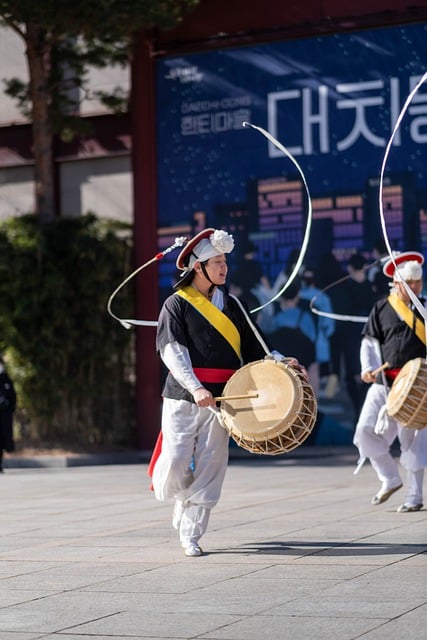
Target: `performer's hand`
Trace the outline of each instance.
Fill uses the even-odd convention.
[[[290,357],[286,359],[286,364],[290,365],[294,368],[301,372],[301,373],[308,382],[309,377],[308,373],[304,366],[301,364],[299,362],[296,358]]]
[[[370,384],[371,383],[375,383],[376,381],[377,375],[374,375],[372,371],[363,371],[361,375],[361,380],[366,383]]]
[[[267,360],[272,359],[277,362],[280,362],[284,364],[287,364],[299,370],[307,381],[308,379],[308,374],[304,366],[300,364],[296,358],[292,357],[287,357],[278,352],[275,349],[270,355],[265,358]]]
[[[211,392],[204,387],[200,387],[193,392],[194,399],[197,406],[203,408],[212,407],[216,408],[216,404]]]

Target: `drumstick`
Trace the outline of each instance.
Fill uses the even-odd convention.
[[[371,375],[376,376],[382,371],[390,367],[390,366],[388,362],[385,362],[384,364],[379,367],[375,370],[371,372]]]
[[[214,400],[218,402],[220,401],[233,400],[251,398],[256,398],[258,397],[258,393],[251,393],[247,394],[237,395],[222,396],[214,397]]]

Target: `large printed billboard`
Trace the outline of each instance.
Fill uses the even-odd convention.
[[[313,205],[313,227],[306,259],[314,266],[323,252],[332,251],[343,262],[356,248],[369,255],[377,238],[381,236],[378,196],[379,175],[386,147],[405,100],[427,69],[427,24],[410,25],[263,44],[162,58],[157,61],[158,217],[161,246],[185,229],[191,233],[206,225],[219,226],[238,232],[255,243],[266,273],[273,281],[292,251],[300,248],[305,228],[308,202],[301,178],[290,160],[253,128],[243,128],[244,120],[266,129],[284,145],[302,167]],[[394,250],[427,250],[427,82],[414,96],[391,147],[384,180],[383,203],[389,238]],[[161,287],[169,287],[173,272],[173,257],[162,265]]]

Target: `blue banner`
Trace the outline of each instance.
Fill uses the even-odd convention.
[[[207,225],[228,228],[256,244],[267,275],[274,279],[293,250],[299,249],[305,228],[307,201],[301,181],[291,162],[254,129],[242,127],[244,120],[264,128],[280,141],[298,161],[304,173],[313,203],[313,230],[307,259],[314,265],[324,251],[332,251],[342,261],[357,249],[370,256],[375,240],[381,236],[378,194],[379,175],[386,145],[408,94],[427,69],[427,24],[410,25],[211,51],[159,59],[157,68],[158,207],[161,244],[187,227],[191,232]],[[392,247],[397,250],[427,250],[426,178],[427,166],[427,82],[414,97],[391,148],[384,183],[384,211]],[[173,265],[162,266],[163,285],[168,285]]]

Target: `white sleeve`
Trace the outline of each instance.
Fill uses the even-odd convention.
[[[382,360],[378,341],[374,338],[367,336],[362,338],[360,353],[361,369],[362,374],[366,372],[373,371],[382,365]]]
[[[170,372],[178,383],[192,394],[197,389],[203,387],[203,386],[194,373],[189,353],[187,348],[175,341],[165,345],[160,354],[162,360]]]

